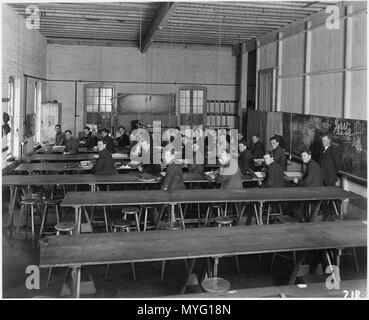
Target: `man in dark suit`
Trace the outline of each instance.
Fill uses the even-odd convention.
[[[261,185],[261,187],[266,188],[274,188],[285,187],[284,171],[283,170],[279,163],[274,162],[274,157],[273,153],[269,152],[267,152],[264,156],[264,160],[267,166],[267,170],[266,177]]]
[[[91,149],[96,145],[96,141],[94,136],[92,136],[92,133],[89,127],[87,125],[84,129],[85,137],[82,137],[80,140],[80,145],[87,148],[87,149]]]
[[[93,170],[95,174],[101,175],[105,175],[118,174],[117,170],[114,165],[113,159],[111,153],[106,149],[106,145],[101,139],[98,143],[99,156],[95,163],[94,170]]]
[[[118,148],[123,149],[125,147],[130,146],[130,140],[129,136],[125,133],[125,129],[122,125],[121,127],[120,125],[119,130],[120,135],[116,140],[118,147]]]
[[[337,175],[340,163],[340,157],[336,148],[331,145],[331,135],[326,135],[322,137],[322,142],[324,149],[321,154],[319,159],[319,163],[321,167],[323,175],[323,179],[324,185],[329,186],[334,186],[338,180]]]
[[[286,157],[285,154],[284,150],[280,147],[279,143],[279,139],[276,137],[274,136],[270,138],[270,142],[272,149],[272,150],[274,157],[274,161],[277,163],[279,163],[283,170],[286,171],[287,167]]]
[[[65,133],[65,150],[64,154],[77,154],[78,152],[78,143],[76,139],[72,136],[72,134],[71,130],[66,130]]]
[[[114,141],[109,135],[109,130],[105,128],[103,129],[101,129],[100,133],[102,138],[101,139],[106,146],[107,152],[108,150],[111,154],[116,153],[116,151]]]
[[[255,134],[255,135],[252,136],[253,144],[253,146],[251,152],[253,155],[254,159],[262,159],[265,153],[265,147],[260,141],[260,136]]]
[[[242,174],[245,175],[247,174],[249,169],[253,166],[253,157],[252,153],[248,150],[247,145],[247,143],[245,139],[241,139],[239,143],[239,147],[238,164]]]
[[[305,150],[301,153],[301,157],[304,164],[306,164],[306,169],[302,178],[299,182],[297,178],[293,179],[297,186],[304,187],[316,187],[323,186],[323,178],[322,171],[318,163],[314,161],[311,157],[311,150]],[[314,202],[308,202],[305,201],[291,204],[293,216],[297,218],[301,222],[305,222],[305,217],[304,219],[303,213],[304,209],[310,204],[314,204]],[[311,209],[314,210],[314,208]]]
[[[144,175],[159,176],[161,171],[161,165],[157,163],[154,163],[154,153],[152,137],[150,136],[148,141],[144,139],[139,142],[141,151],[141,156],[143,160],[144,163],[141,164],[140,169],[140,170]]]
[[[166,173],[165,177],[162,183],[161,188],[163,190],[173,191],[176,190],[185,190],[186,188],[184,183],[182,170],[182,166],[180,163],[176,163],[175,159],[175,155],[169,150],[164,153],[164,161],[167,166]]]
[[[340,164],[340,155],[338,154],[338,150],[331,144],[332,136],[328,134],[322,137],[322,143],[324,148],[319,158],[319,163],[321,167],[323,175],[323,182],[325,186],[335,186],[338,179],[337,174]],[[330,205],[330,201],[327,202],[323,201],[322,206],[323,220],[325,221],[331,213],[332,209]]]

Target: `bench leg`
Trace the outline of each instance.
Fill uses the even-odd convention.
[[[288,285],[293,285],[295,283],[297,274],[298,274],[299,269],[302,262],[305,256],[306,251],[303,251],[301,255],[297,260],[296,265],[295,265],[291,275],[289,281]]]

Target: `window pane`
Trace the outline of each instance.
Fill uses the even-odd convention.
[[[86,107],[86,111],[88,112],[92,112],[93,110],[93,106],[90,104],[89,103]]]
[[[106,112],[111,112],[111,105],[110,104],[106,104],[105,107]]]
[[[103,105],[105,104],[105,97],[100,97],[100,104]]]
[[[113,89],[109,88],[104,90],[106,90],[105,93],[106,91],[106,96],[111,97],[112,97],[112,90]]]
[[[86,93],[87,96],[93,96],[93,89],[91,88],[87,88]]]
[[[93,104],[94,104],[98,105],[99,101],[99,99],[96,95],[94,98],[93,96]]]
[[[99,89],[98,88],[94,88],[93,91],[93,96],[98,97],[99,93]]]
[[[198,90],[198,96],[196,97],[203,99],[203,90]]]
[[[183,104],[184,105],[180,105],[180,113],[183,114],[186,112],[185,105]]]

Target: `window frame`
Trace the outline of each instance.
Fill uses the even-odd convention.
[[[202,114],[203,118],[203,124],[206,124],[207,116],[207,88],[202,86],[184,86],[179,88],[178,93],[178,99],[175,99],[178,101],[178,105],[177,109],[178,113],[177,120],[178,118],[178,125],[181,126],[181,114],[187,114],[191,116],[192,118],[192,115],[197,115]],[[190,98],[189,96],[190,102],[190,112],[181,113],[181,91],[186,91],[184,90],[189,90],[190,92]],[[194,113],[194,107],[198,108],[198,106],[194,106],[194,91],[202,91],[203,93],[202,101],[203,101],[202,111],[203,112],[199,113],[198,112]],[[195,126],[192,122],[190,127],[195,127],[200,126],[199,124],[195,124]],[[185,126],[188,127],[188,125]]]
[[[101,93],[101,89],[112,89],[112,98],[114,98],[115,91],[115,87],[114,84],[106,83],[90,83],[84,85],[83,107],[83,126],[85,126],[88,124],[87,121],[87,113],[100,113],[101,104],[100,103]],[[98,110],[97,112],[93,111],[87,111],[87,90],[90,89],[98,89]],[[113,120],[114,122],[113,115],[113,101],[111,104],[111,108],[110,112],[111,116],[111,121],[110,125],[112,129],[113,126]],[[95,124],[97,129],[99,129],[98,124]]]

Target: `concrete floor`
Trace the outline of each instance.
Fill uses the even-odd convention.
[[[160,269],[155,262],[135,264],[137,280],[133,280],[130,264],[115,265],[111,266],[109,281],[104,281],[106,266],[98,266],[82,268],[82,280],[87,279],[89,274],[93,278],[97,293],[93,295],[81,296],[83,297],[106,298],[155,298],[178,294],[185,279],[186,270],[184,260],[168,262],[165,268],[164,282],[160,284]],[[6,226],[8,207],[6,192],[3,196],[3,231],[2,235],[3,245],[3,298],[31,298],[37,296],[60,297],[63,282],[66,272],[66,268],[58,268],[53,270],[51,285],[47,288],[46,283],[48,270],[41,270],[40,277],[40,290],[28,290],[25,285],[27,275],[24,271],[28,265],[39,265],[39,255],[32,252],[30,237],[26,240],[24,234],[20,234],[13,247],[8,244],[8,230]],[[241,274],[237,273],[235,259],[231,257],[220,259],[219,276],[229,280],[232,290],[281,285],[286,285],[293,267],[292,260],[277,258],[274,269],[270,271],[271,254],[263,254],[261,258],[257,255],[239,256]],[[341,280],[366,279],[366,248],[359,248],[357,251],[360,269],[359,274],[355,270],[352,256],[346,256],[342,257],[341,274]],[[202,292],[200,286],[192,286],[187,289],[186,293]],[[64,212],[64,219],[68,219],[74,215]],[[194,269],[199,273],[199,263]],[[324,281],[323,275],[319,281]]]

